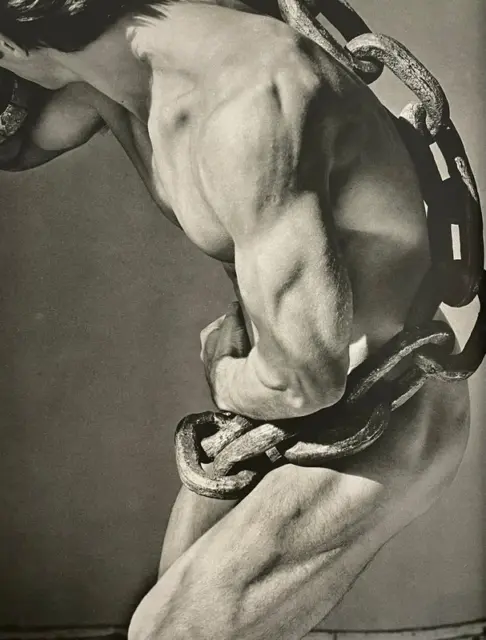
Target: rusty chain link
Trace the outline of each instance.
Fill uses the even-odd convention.
[[[236,499],[245,496],[273,466],[287,462],[300,465],[321,465],[327,460],[357,453],[372,445],[387,428],[391,413],[410,399],[430,378],[451,381],[467,379],[478,369],[486,353],[486,280],[484,268],[482,215],[477,187],[462,141],[450,118],[448,102],[440,85],[427,69],[401,44],[388,36],[373,34],[346,0],[278,0],[282,15],[291,26],[320,45],[332,56],[353,70],[368,84],[377,79],[386,66],[418,97],[418,102],[411,102],[394,121],[415,165],[427,211],[431,265],[420,286],[405,321],[403,330],[350,373],[344,397],[337,405],[301,419],[262,423],[224,412],[209,412],[187,416],[178,425],[175,438],[177,466],[182,480],[191,491],[213,498]],[[477,298],[480,307],[476,323],[464,348],[460,353],[453,353],[455,335],[447,324],[433,319],[442,302],[455,308],[467,305]],[[345,37],[346,45],[341,45],[319,21],[319,12]],[[431,148],[434,143],[442,155],[449,175],[443,180]],[[403,374],[392,376],[405,359],[410,363]],[[212,462],[212,474],[207,474],[202,465]]]
[[[20,89],[19,83],[15,75],[4,70],[0,70],[0,87],[2,95],[0,117],[0,144],[18,132],[27,118],[28,113],[24,97]],[[9,96],[3,101],[4,85],[8,87],[7,92]]]
[[[286,22],[292,27],[321,46],[331,56],[352,69],[368,84],[378,79],[384,68],[383,62],[372,58],[361,60],[353,56],[347,45],[354,39],[364,34],[369,34],[370,30],[368,26],[355,11],[346,0],[325,0],[326,19],[337,28],[348,43],[343,47],[320,22],[318,17],[321,12],[321,4],[325,3],[318,0],[302,0],[298,3],[294,0],[278,0],[281,13]]]

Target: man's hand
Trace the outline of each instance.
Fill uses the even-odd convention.
[[[207,326],[200,334],[201,346],[200,356],[204,365],[206,376],[214,402],[218,405],[218,389],[220,385],[220,377],[225,374],[220,366],[225,358],[243,358],[247,356],[251,347],[245,324],[243,313],[239,303],[235,302],[231,304],[228,312]]]

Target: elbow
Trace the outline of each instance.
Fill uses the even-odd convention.
[[[0,170],[8,172],[17,172],[22,170],[22,164],[23,156],[22,152],[24,143],[24,136],[18,134],[2,140],[0,133]]]
[[[348,367],[348,357],[331,362],[327,361],[324,367],[322,363],[324,359],[319,363],[305,363],[304,365],[289,367],[289,374],[282,395],[286,413],[285,418],[298,418],[307,416],[329,407],[339,402],[343,396],[346,388]]]
[[[269,363],[269,358],[262,358],[258,350],[254,349],[237,370],[237,375],[226,375],[223,380],[230,380],[223,389],[226,393],[215,394],[217,406],[222,410],[238,413],[257,420],[279,420],[305,417],[337,403],[343,397],[346,386],[349,358],[347,354],[342,358],[320,357],[292,359],[280,357],[277,362]]]
[[[347,373],[347,369],[337,365],[330,370],[329,369],[317,376],[313,375],[307,371],[301,372],[296,375],[298,382],[295,387],[289,394],[289,403],[294,413],[291,417],[302,417],[316,412],[329,407],[339,402],[343,396],[346,388]]]

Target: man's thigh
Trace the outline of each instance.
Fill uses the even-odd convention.
[[[400,482],[400,460],[408,455],[415,456],[421,451],[421,465],[433,474],[437,465],[432,464],[434,458],[444,458],[457,449],[464,449],[468,437],[469,396],[467,383],[446,383],[430,380],[418,396],[392,415],[391,421],[386,433],[371,449],[341,461],[338,465],[346,474],[348,465],[354,474],[358,474],[363,463],[363,477],[375,477],[369,473],[369,458],[374,459],[378,479],[385,485],[392,485]],[[159,578],[195,542],[233,509],[239,501],[214,499],[200,496],[182,487],[173,507],[163,546],[159,570]],[[435,486],[434,478],[428,478],[429,473],[424,473],[423,488],[425,501],[428,486]]]
[[[225,516],[238,502],[233,500],[221,500],[204,497],[189,491],[186,487],[182,487],[173,506],[168,526],[164,540],[159,568],[159,579],[172,564],[195,542],[207,531]]]

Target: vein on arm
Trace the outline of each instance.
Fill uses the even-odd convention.
[[[348,352],[352,321],[352,294],[346,269],[340,257],[326,186],[326,165],[330,165],[332,150],[326,148],[324,135],[310,148],[302,139],[306,111],[302,106],[284,105],[277,86],[265,84],[221,109],[208,126],[201,164],[202,181],[209,201],[234,242],[236,272],[242,301],[256,331],[256,343],[247,358],[227,358],[219,363],[220,387],[215,389],[215,399],[220,408],[263,419],[298,417],[312,413],[339,400],[344,390],[348,365]],[[312,153],[323,163],[321,184],[311,188],[304,186],[300,176]]]

